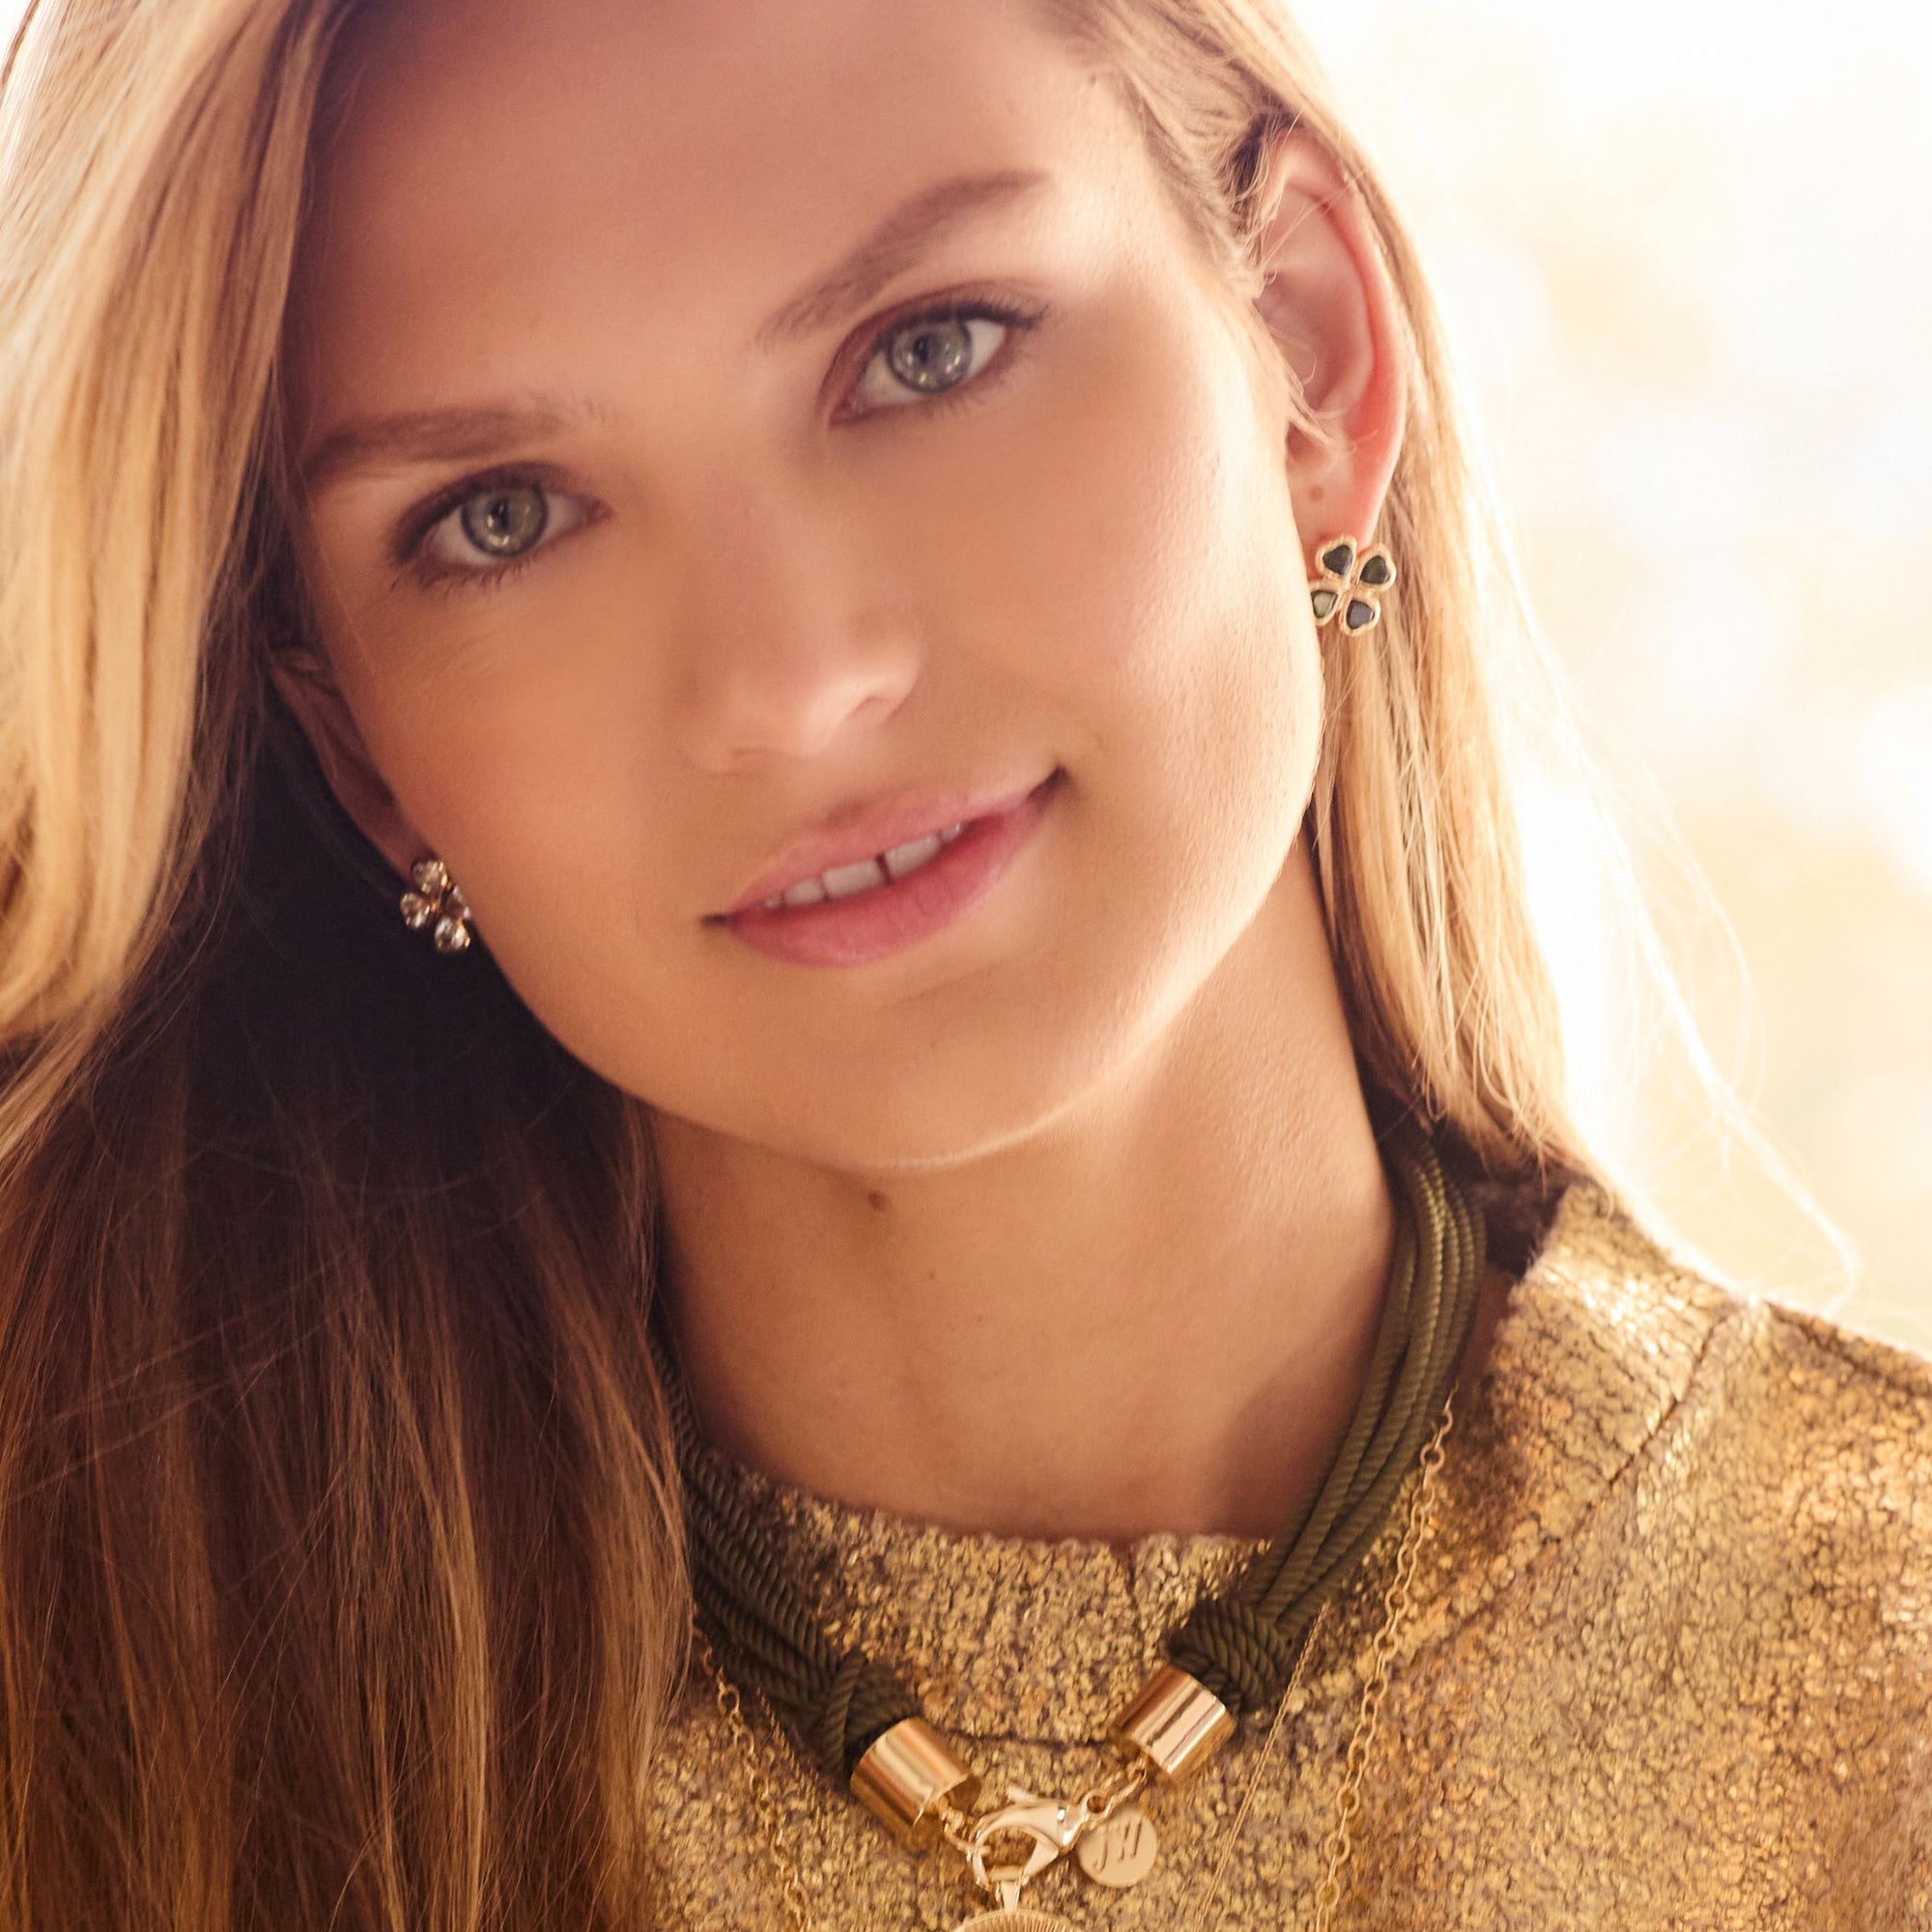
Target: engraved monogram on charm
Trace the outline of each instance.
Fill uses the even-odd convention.
[[[1138,1883],[1152,1867],[1158,1855],[1158,1838],[1151,1822],[1138,1806],[1128,1804],[1102,1822],[1096,1822],[1076,1841],[1075,1854],[1083,1872],[1094,1882],[1113,1889],[1126,1889]]]

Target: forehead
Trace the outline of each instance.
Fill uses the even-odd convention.
[[[398,337],[435,328],[442,356],[501,355],[506,331],[540,332],[580,307],[643,329],[679,316],[707,327],[754,329],[775,302],[920,188],[959,173],[1037,167],[1061,201],[1119,195],[1122,154],[1139,146],[1114,92],[1020,0],[412,0],[367,14],[343,47],[324,117],[314,196],[302,240],[293,318],[309,353],[301,360],[331,389],[362,365],[396,369]]]

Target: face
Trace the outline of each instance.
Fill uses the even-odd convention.
[[[298,538],[330,671],[386,803],[357,811],[396,864],[434,848],[465,888],[480,937],[537,1018],[582,1060],[665,1115],[818,1162],[877,1170],[944,1162],[1027,1135],[1098,1091],[1184,1014],[1275,890],[1312,784],[1321,698],[1317,652],[1284,461],[1286,387],[1174,208],[1121,99],[1015,0],[751,0],[724,10],[701,0],[440,0],[385,14],[358,42],[301,251],[288,334],[289,438],[307,479]]]

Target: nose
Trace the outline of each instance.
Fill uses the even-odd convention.
[[[685,526],[686,591],[672,703],[676,734],[694,766],[712,773],[730,773],[771,758],[810,759],[834,748],[842,735],[878,728],[896,712],[919,677],[920,656],[914,627],[868,567],[856,530],[781,487],[736,486],[711,493]]]

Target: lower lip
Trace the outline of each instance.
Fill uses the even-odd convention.
[[[950,926],[999,879],[1032,836],[1062,775],[1058,770],[1008,812],[970,821],[961,835],[912,874],[842,899],[777,909],[753,905],[722,921],[752,949],[795,965],[851,968],[895,954]]]

